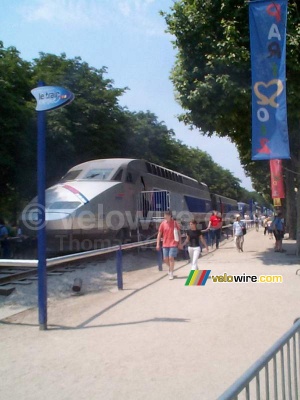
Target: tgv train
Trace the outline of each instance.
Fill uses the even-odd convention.
[[[217,210],[224,216],[232,220],[238,211],[237,201],[215,194],[210,194],[207,185],[185,175],[143,160],[118,158],[120,159],[102,159],[86,162],[73,167],[67,173],[58,183],[46,190],[46,207],[45,211],[47,240],[48,247],[57,251],[73,251],[86,250],[99,247],[107,247],[113,245],[112,238],[123,242],[127,239],[134,240],[144,239],[156,233],[157,229],[157,223],[161,221],[164,211],[172,209],[175,218],[184,225],[193,217],[199,222],[199,227],[206,228],[212,210]],[[39,211],[36,197],[24,209],[21,216],[21,225],[25,234],[36,234],[39,222],[38,217]]]

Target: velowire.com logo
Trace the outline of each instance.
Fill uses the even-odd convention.
[[[210,274],[211,270],[191,270],[189,275],[185,284],[185,286],[203,286],[205,285]]]
[[[240,274],[236,275],[227,274],[226,272],[221,275],[211,275],[210,277],[211,270],[191,270],[184,286],[204,286],[209,278],[214,283],[262,283],[266,284],[273,283],[283,283],[283,275],[249,275],[245,273]]]

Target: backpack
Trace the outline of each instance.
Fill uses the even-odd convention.
[[[242,223],[238,224],[241,226],[243,235],[246,235],[247,231],[245,224],[244,223],[240,224]]]

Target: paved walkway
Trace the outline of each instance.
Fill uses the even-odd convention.
[[[205,286],[184,286],[190,269],[185,260],[176,262],[176,279],[169,281],[165,270],[159,273],[153,254],[153,267],[124,273],[124,291],[114,289],[58,301],[51,304],[48,310],[48,331],[40,331],[38,325],[38,314],[36,309],[28,310],[1,321],[0,326],[1,378],[0,399],[44,400],[95,399],[132,399],[155,400],[159,399],[214,400],[231,384],[281,336],[290,328],[295,318],[300,317],[300,276],[295,275],[300,263],[295,254],[295,241],[284,240],[285,253],[274,253],[273,247],[274,242],[260,232],[251,230],[245,237],[244,253],[236,252],[231,238],[222,243],[219,250],[215,250],[200,258],[201,269],[211,269],[211,275],[222,274],[283,274],[282,284],[236,283],[214,283],[210,278]]]

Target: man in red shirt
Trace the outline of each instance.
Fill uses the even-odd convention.
[[[215,240],[216,238],[216,247],[218,250],[220,240],[222,224],[222,219],[219,215],[217,211],[213,211],[213,213],[210,218],[208,226],[207,230],[208,229],[210,229],[210,233],[212,242],[212,249]]]
[[[158,231],[157,239],[157,243],[156,247],[157,251],[160,251],[161,241],[161,237],[163,240],[163,258],[164,262],[168,265],[169,269],[169,278],[170,280],[174,279],[173,272],[174,270],[175,258],[178,252],[178,248],[182,248],[181,241],[180,228],[177,222],[173,220],[171,211],[165,211],[164,216],[164,221],[160,225]],[[178,237],[175,237],[176,229]]]

